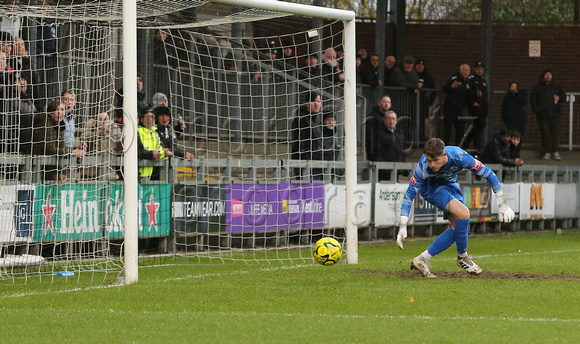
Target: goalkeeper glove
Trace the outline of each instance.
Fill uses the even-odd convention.
[[[400,249],[403,250],[403,239],[407,239],[407,230],[408,216],[401,216],[400,221],[399,230],[397,236],[397,244]]]
[[[506,199],[504,195],[503,191],[500,191],[496,193],[496,197],[497,199],[499,211],[498,218],[500,222],[510,223],[515,217],[515,213],[507,203]]]

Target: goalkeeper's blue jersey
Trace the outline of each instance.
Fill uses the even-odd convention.
[[[430,169],[427,162],[426,156],[423,154],[412,176],[402,204],[401,216],[408,216],[410,212],[412,202],[418,192],[427,200],[433,199],[433,194],[443,186],[456,183],[458,173],[464,169],[468,169],[482,178],[486,178],[492,189],[495,192],[501,191],[501,185],[497,177],[494,172],[461,148],[454,146],[445,146],[444,149],[449,159],[448,163],[437,172]]]

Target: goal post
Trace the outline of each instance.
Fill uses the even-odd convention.
[[[123,62],[123,88],[128,91],[124,95],[124,107],[130,111],[125,117],[137,117],[138,110],[137,64],[137,3],[133,0],[123,0],[122,4],[123,10],[123,39],[122,44],[124,57]],[[125,239],[124,262],[124,284],[130,284],[138,281],[138,238],[139,218],[138,207],[124,207],[124,231]],[[138,145],[126,145],[124,157],[124,165],[126,169],[124,187],[124,204],[138,204]],[[126,121],[124,128],[125,139],[130,142],[134,142],[138,134],[136,121]]]
[[[346,218],[345,222],[347,263],[352,264],[358,264],[358,228],[354,223],[355,211],[355,188],[357,184],[356,109],[356,77],[355,56],[356,52],[355,31],[355,12],[342,10],[277,1],[259,0],[210,0],[213,2],[227,5],[260,9],[264,10],[318,18],[340,20],[344,25],[343,35],[344,63],[344,126],[345,134],[344,149],[346,197]],[[126,258],[125,278],[127,283],[136,280],[137,271],[134,266],[130,267],[127,262],[135,262],[131,265],[136,265],[137,257],[137,250],[133,249],[131,258],[127,249]],[[134,49],[134,40],[124,40],[124,49]],[[130,60],[125,58],[125,65],[131,64],[135,59]],[[137,78],[124,79],[124,83],[131,82]],[[126,241],[126,246],[137,244],[136,240],[130,243]],[[127,232],[131,229],[126,221],[125,227]],[[132,18],[128,18],[129,23],[133,23]],[[131,0],[124,0],[124,5]]]

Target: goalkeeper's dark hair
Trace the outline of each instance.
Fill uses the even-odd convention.
[[[426,142],[425,147],[423,153],[428,156],[432,158],[436,158],[440,156],[444,153],[444,149],[445,145],[444,141],[438,138],[431,138]]]

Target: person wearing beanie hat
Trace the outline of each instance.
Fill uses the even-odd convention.
[[[334,114],[329,112],[325,112],[327,113],[324,113],[322,117],[323,119],[323,121],[327,119],[334,119]]]
[[[545,69],[541,75],[538,84],[532,90],[530,97],[530,104],[533,110],[536,114],[540,129],[542,145],[544,152],[543,159],[549,160],[552,158],[558,161],[562,159],[559,153],[559,144],[560,120],[562,116],[561,103],[565,102],[566,96],[561,85],[553,81],[553,73],[551,69]]]
[[[306,57],[306,63],[303,69],[304,73],[300,75],[304,78],[308,78],[310,83],[314,82],[314,86],[320,87],[321,83],[320,79],[321,71],[321,67],[319,63],[318,54],[311,54]]]
[[[154,107],[158,105],[162,105],[169,106],[169,104],[167,96],[165,94],[158,92],[153,95],[151,105]]]
[[[157,122],[156,129],[157,133],[161,140],[162,145],[168,149],[172,151],[174,156],[188,159],[189,160],[194,160],[194,155],[189,152],[185,152],[174,144],[178,137],[175,131],[177,128],[182,129],[179,125],[172,127],[171,122],[172,116],[171,111],[168,106],[161,105],[156,106],[152,109],[155,113]]]
[[[172,155],[171,151],[163,146],[160,138],[155,129],[155,113],[153,109],[147,109],[139,113],[138,140],[138,158],[143,159],[160,161],[165,160]],[[147,178],[153,180],[159,180],[159,168],[151,166],[141,166],[139,169],[140,178]]]
[[[423,80],[423,88],[434,89],[435,87],[435,83],[433,78],[429,73],[425,64],[425,60],[421,57],[418,57],[415,62],[414,67],[418,74],[418,78]]]
[[[294,45],[291,40],[286,40],[282,42],[281,52],[278,57],[279,58],[286,64],[288,64],[293,67],[297,66],[296,65],[296,58],[294,55]]]

